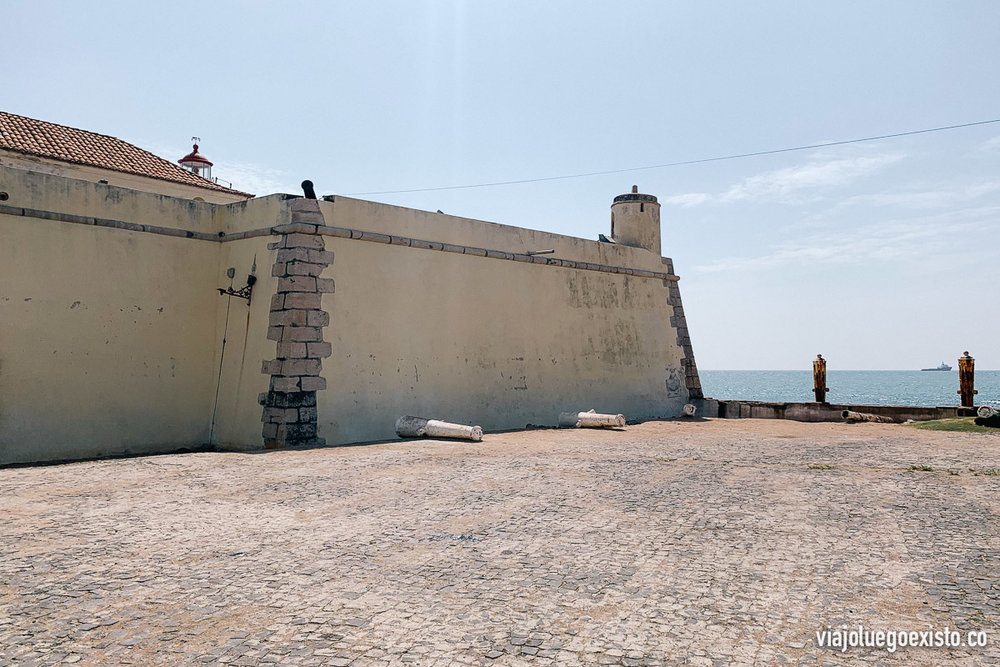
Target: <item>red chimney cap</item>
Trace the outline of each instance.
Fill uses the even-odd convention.
[[[178,161],[181,165],[213,166],[213,163],[211,162],[204,156],[198,152],[199,148],[198,144],[193,144],[193,151]]]

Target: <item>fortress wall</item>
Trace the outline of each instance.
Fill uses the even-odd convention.
[[[211,412],[212,364],[219,297],[210,290],[216,279],[220,244],[0,214],[0,463],[76,458],[116,453],[160,451],[207,442]]]
[[[60,212],[147,225],[164,226],[199,233],[215,234],[217,230],[215,218],[217,208],[214,204],[88,181],[14,168],[0,164],[0,191],[8,193],[8,200],[0,203],[29,209]]]
[[[337,195],[333,201],[319,201],[326,224],[377,233],[409,237],[444,243],[458,244],[518,253],[547,249],[556,250],[549,257],[663,272],[665,265],[658,253],[626,245],[606,243],[542,231],[350,198]]]
[[[8,194],[0,204],[0,463],[70,459],[113,454],[164,451],[207,444],[210,438],[226,301],[215,288],[230,284],[224,273],[228,265],[237,268],[236,287],[244,285],[255,253],[264,256],[269,235],[221,243],[217,232],[227,228],[233,234],[271,225],[281,206],[279,196],[234,205],[236,214],[224,207],[44,174],[0,167],[0,191]],[[222,396],[251,396],[248,417],[259,432],[259,410],[255,398],[260,386],[245,388],[236,365],[248,360],[251,380],[259,382],[260,350],[244,357],[247,305],[237,298],[232,303]],[[251,441],[240,441],[240,447],[260,446],[259,435]],[[262,314],[266,331],[268,296],[264,296]]]
[[[276,289],[277,278],[272,276],[273,252],[267,247],[275,238],[269,235],[221,244],[221,259],[214,279],[219,286],[227,286],[232,282],[237,289],[246,285],[248,273],[253,270],[257,278],[250,303],[238,298],[232,298],[229,303],[228,327],[226,323],[226,300],[215,296],[220,302],[217,316],[216,355],[213,364],[214,372],[219,373],[221,356],[221,375],[213,378],[213,392],[217,381],[219,390],[211,443],[222,448],[236,450],[260,449],[263,445],[261,435],[261,408],[257,395],[268,390],[268,377],[261,373],[262,360],[274,358],[275,344],[267,338],[271,298]],[[225,275],[228,267],[235,268],[235,278],[231,280]],[[224,355],[221,355],[223,332],[226,340]]]
[[[337,284],[335,293],[323,295],[323,307],[331,319],[323,338],[332,346],[332,356],[322,363],[328,389],[318,391],[318,435],[331,444],[393,437],[395,417],[410,414],[476,424],[488,430],[556,424],[559,411],[591,409],[625,414],[628,418],[675,417],[688,398],[676,329],[672,326],[667,284],[663,279],[480,256],[472,249],[467,254],[325,235],[325,248],[336,257],[321,275]],[[557,251],[540,261],[568,260],[666,273],[660,256],[645,250],[337,197],[334,202],[320,202],[325,225],[514,253],[551,248]]]
[[[237,289],[246,285],[248,274],[253,273],[257,278],[250,303],[238,298],[229,299],[227,319],[226,299],[221,299],[216,318],[216,330],[213,385],[213,392],[218,389],[214,405],[210,442],[214,445],[229,450],[250,450],[263,448],[259,394],[269,391],[269,377],[261,373],[262,362],[275,357],[275,343],[267,338],[270,321],[270,305],[277,288],[277,277],[272,274],[275,252],[268,247],[277,237],[268,229],[290,223],[289,196],[271,195],[218,207],[215,218],[217,226],[226,235],[222,238],[220,259],[214,281],[219,286],[233,285]],[[229,280],[226,270],[234,268],[235,277]]]
[[[694,365],[670,262],[653,251],[339,197],[324,202],[276,195],[225,205],[209,204],[0,166],[0,292],[0,464],[162,451],[208,444],[241,450],[309,443],[341,444],[392,437],[395,417],[410,414],[478,424],[489,430],[556,423],[559,411],[595,409],[638,418],[675,416],[688,399]],[[244,288],[251,272],[256,278],[251,302],[219,294],[219,288]]]

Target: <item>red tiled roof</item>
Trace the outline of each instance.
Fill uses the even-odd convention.
[[[0,148],[21,153],[78,164],[85,165],[208,189],[246,197],[253,195],[222,186],[127,142],[113,137],[8,113],[0,110]]]

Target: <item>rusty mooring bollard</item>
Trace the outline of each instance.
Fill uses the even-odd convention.
[[[974,395],[978,393],[974,388],[974,366],[975,362],[974,358],[970,356],[968,351],[965,351],[963,356],[958,359],[959,369],[959,378],[960,388],[957,393],[961,396],[961,407],[973,407],[974,403]]]
[[[826,360],[823,359],[821,354],[818,354],[816,360],[813,361],[814,389],[815,397],[816,402],[825,403],[826,394],[829,390],[826,384]]]

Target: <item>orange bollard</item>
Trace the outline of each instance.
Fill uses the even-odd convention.
[[[978,393],[974,388],[974,358],[970,356],[968,351],[965,351],[963,356],[958,359],[959,369],[959,378],[960,388],[957,393],[961,396],[961,407],[973,407],[974,403],[974,395]]]
[[[816,359],[813,363],[814,387],[815,398],[816,402],[822,403],[826,402],[825,398],[826,394],[829,390],[826,384],[826,360],[823,359],[821,354],[818,354]]]

